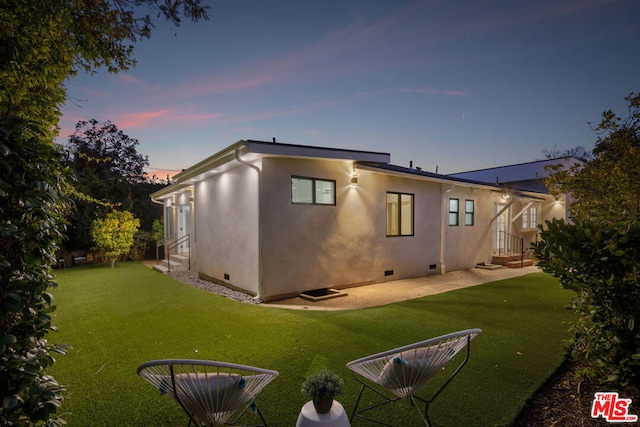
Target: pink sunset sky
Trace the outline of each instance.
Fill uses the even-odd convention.
[[[211,1],[211,20],[172,28],[160,22],[151,38],[136,45],[137,68],[114,76],[102,71],[94,75],[81,74],[67,82],[69,100],[64,107],[59,142],[63,143],[79,120],[111,121],[132,138],[140,140],[138,151],[150,158],[149,174],[161,176],[186,168],[240,139],[272,140],[287,143],[390,152],[393,164],[408,165],[410,161],[426,170],[447,173],[542,159],[544,149],[566,149],[581,145],[590,149],[597,138],[588,123],[598,123],[601,113],[609,108],[624,115],[624,96],[639,90],[640,3],[636,0],[545,0],[530,2],[461,0],[456,2],[438,1],[329,0],[291,1]]]

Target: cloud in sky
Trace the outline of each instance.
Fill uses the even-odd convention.
[[[417,46],[479,33],[488,33],[519,25],[553,19],[585,10],[604,6],[619,0],[581,0],[567,3],[545,2],[541,4],[537,2],[519,4],[511,8],[493,8],[488,12],[479,12],[480,6],[475,7],[475,3],[468,3],[467,12],[461,11],[456,25],[451,25],[449,20],[438,21],[439,12],[437,2],[419,2],[411,4],[400,11],[370,22],[359,20],[320,36],[317,41],[297,49],[286,52],[271,60],[257,62],[251,59],[241,65],[215,73],[208,72],[187,82],[181,83],[165,90],[172,97],[187,99],[258,89],[270,86],[321,80],[338,75],[356,75],[371,67],[374,59],[364,59],[358,52],[373,52],[384,49],[393,50],[399,41],[412,32]],[[154,87],[132,77],[131,81],[148,90]],[[425,15],[434,14],[433,18],[424,23]],[[388,67],[390,64],[374,64],[380,67]],[[354,59],[348,60],[349,55]]]
[[[156,85],[152,85],[142,79],[135,77],[130,74],[119,73],[113,77],[120,84],[129,87],[133,87],[135,90],[145,92],[155,92],[159,90],[159,87]]]
[[[163,110],[146,111],[124,114],[116,118],[116,122],[120,128],[125,129],[147,127],[152,124],[157,124],[168,119],[170,119],[175,116],[175,110],[169,109],[161,109]]]

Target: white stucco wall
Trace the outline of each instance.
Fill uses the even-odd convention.
[[[351,161],[282,157],[264,157],[255,164],[261,168],[262,194],[258,191],[259,184],[258,173],[246,165],[237,163],[227,170],[195,184],[194,225],[197,270],[204,277],[218,280],[268,301],[296,294],[308,290],[396,280],[472,268],[479,262],[490,263],[493,247],[493,225],[494,205],[501,194],[490,190],[436,182],[425,179],[357,169],[358,185],[350,185],[354,167]],[[387,192],[414,194],[414,236],[386,237],[386,198]],[[291,176],[331,180],[336,181],[336,205],[301,205],[291,203]],[[448,226],[448,198],[456,198],[460,201],[459,226]],[[544,203],[540,219],[561,216],[565,205]],[[474,226],[465,226],[465,200],[475,200]],[[259,202],[262,198],[262,221],[259,227]],[[262,235],[262,250],[258,249]]]
[[[258,173],[244,164],[210,177],[196,184],[195,189],[195,221],[198,273],[223,282],[254,295],[258,293],[259,272],[258,253]]]
[[[489,190],[480,189],[476,190],[470,187],[454,186],[443,184],[444,204],[443,210],[445,215],[443,254],[445,272],[472,268],[477,264],[483,262],[489,264],[491,260],[493,244],[493,225],[491,221],[493,216],[495,194]],[[449,203],[450,198],[459,199],[458,226],[449,225],[448,217]],[[474,200],[474,225],[465,225],[465,200]]]
[[[439,273],[440,184],[406,179],[360,170],[357,186],[351,186],[352,163],[345,161],[270,158],[263,160],[264,198],[263,237],[264,253],[263,274],[265,298],[294,294],[307,290],[329,287],[338,287],[361,283],[386,281]],[[309,205],[295,205],[291,203],[291,175],[323,179],[336,180],[337,206]],[[414,193],[414,236],[386,237],[386,191]],[[385,276],[387,270],[393,270],[393,274]]]

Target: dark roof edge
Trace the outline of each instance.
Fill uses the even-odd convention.
[[[495,183],[459,178],[415,169],[391,164],[364,162],[359,162],[356,164],[371,168],[411,175],[428,178],[441,181],[465,183],[471,185],[481,185],[486,187],[490,187],[495,189],[503,187]]]
[[[268,146],[279,146],[284,147],[305,149],[322,150],[347,153],[358,153],[380,155],[386,156],[390,156],[391,153],[360,150],[326,147],[316,146],[296,144],[283,143],[279,142],[273,142],[254,140],[245,140],[244,142],[248,144],[250,143],[257,144],[264,144]]]

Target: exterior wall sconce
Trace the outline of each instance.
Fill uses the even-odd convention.
[[[350,181],[352,186],[357,186],[358,184],[358,175],[354,173],[351,177],[351,179]]]

